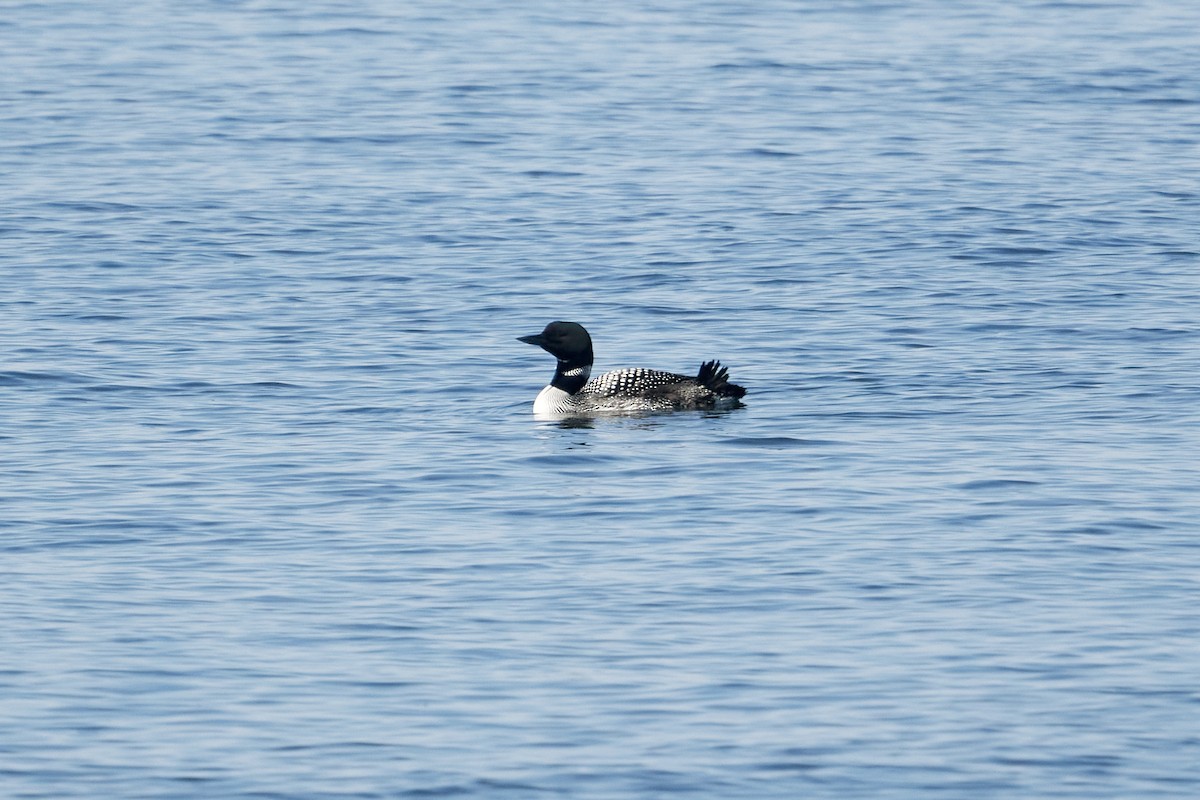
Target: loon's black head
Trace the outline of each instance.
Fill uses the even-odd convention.
[[[547,325],[540,334],[518,337],[519,341],[539,346],[556,357],[562,366],[568,369],[576,367],[590,367],[593,362],[593,353],[590,335],[581,325],[573,322],[556,321]]]

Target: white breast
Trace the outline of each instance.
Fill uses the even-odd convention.
[[[567,407],[567,401],[570,396],[567,392],[548,384],[538,395],[534,402],[533,409],[534,415],[551,415],[563,413]]]

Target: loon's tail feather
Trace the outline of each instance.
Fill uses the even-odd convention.
[[[740,399],[746,394],[746,388],[728,382],[728,369],[722,366],[718,361],[714,360],[702,363],[696,378],[697,382],[719,396]]]

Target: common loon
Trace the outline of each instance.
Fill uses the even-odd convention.
[[[695,377],[641,368],[615,370],[589,380],[593,361],[592,338],[580,324],[556,320],[548,324],[540,334],[518,337],[519,341],[539,346],[557,358],[557,365],[553,380],[537,395],[533,409],[535,415],[561,415],[618,412],[661,411],[679,409],[708,409],[735,405],[746,393],[745,388],[728,382],[728,371],[715,360],[703,363]]]

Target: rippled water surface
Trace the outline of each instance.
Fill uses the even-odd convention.
[[[1200,795],[1200,324],[1200,5],[1178,2],[962,2],[360,3],[318,2],[7,3],[0,15],[0,353],[0,795],[27,798],[540,798],[1193,798]],[[533,420],[530,404],[554,367],[549,356],[514,340],[556,318],[580,321],[594,334],[599,370],[630,365],[685,371],[718,357],[750,391],[743,409],[563,423]]]

